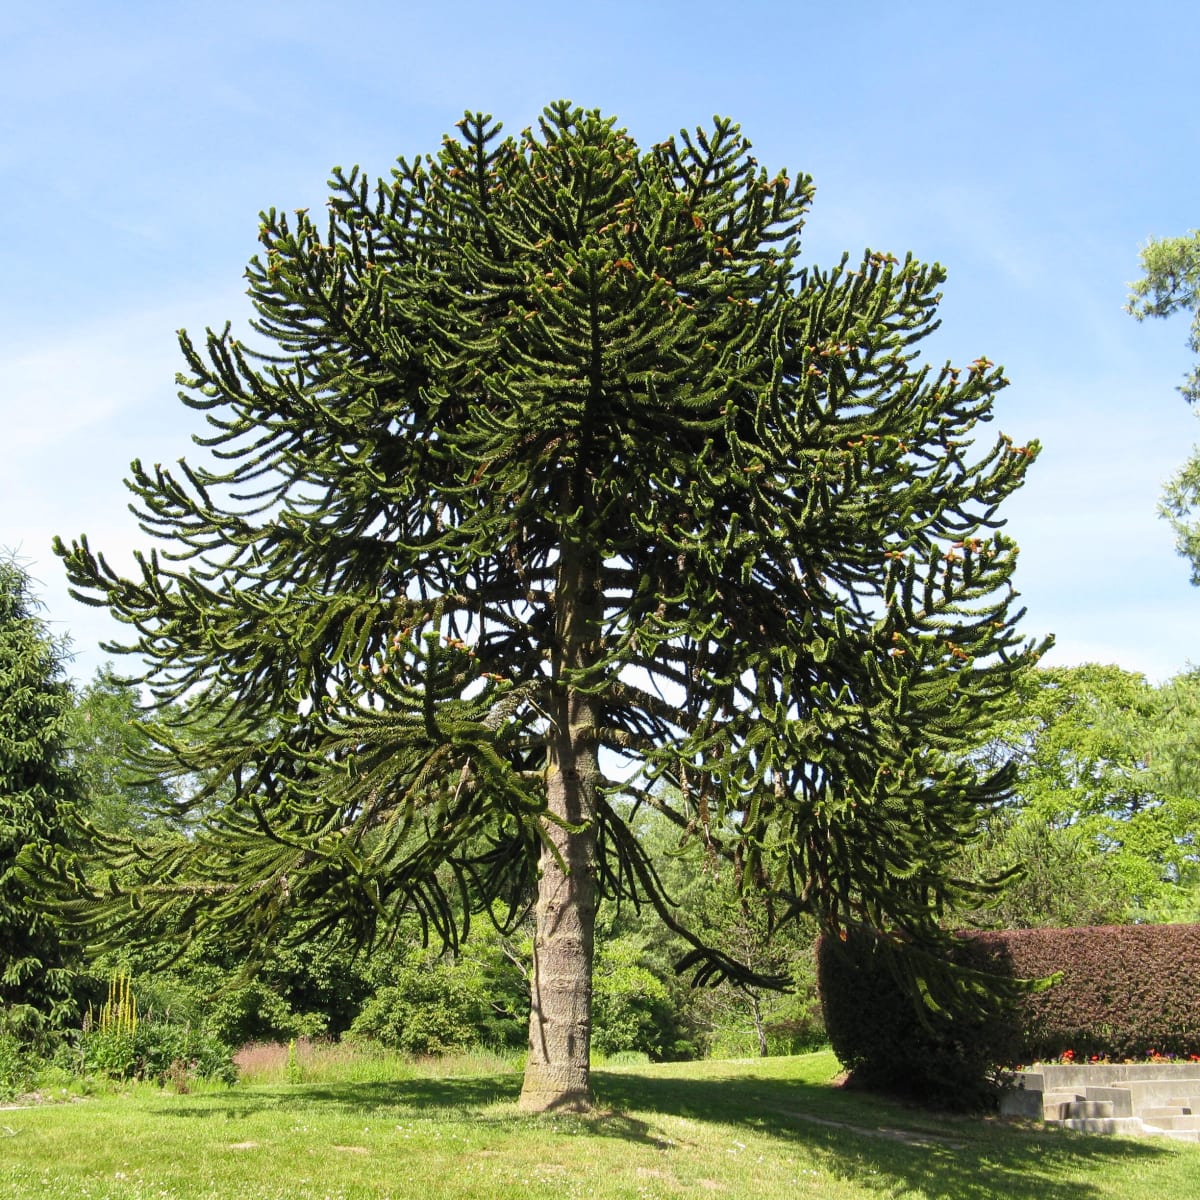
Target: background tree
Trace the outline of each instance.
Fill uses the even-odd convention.
[[[1193,230],[1187,236],[1152,240],[1141,250],[1143,277],[1132,284],[1127,309],[1139,321],[1149,317],[1167,317],[1180,310],[1193,314],[1187,346],[1200,356],[1200,230]],[[1200,450],[1194,450],[1190,458],[1165,487],[1160,511],[1170,522],[1175,531],[1177,549],[1192,563],[1192,583],[1200,585],[1200,525],[1193,516],[1200,497]],[[1189,404],[1195,405],[1200,399],[1200,365],[1190,371],[1179,389]]]
[[[6,1027],[30,1037],[61,1023],[72,1013],[70,960],[50,919],[29,904],[28,888],[17,872],[17,857],[30,846],[48,848],[63,841],[67,810],[77,799],[77,780],[67,760],[72,695],[62,669],[65,647],[53,638],[39,614],[27,574],[11,555],[0,557],[0,1030]]]
[[[1017,864],[1021,872],[998,896],[990,897],[985,905],[973,905],[952,914],[950,921],[956,927],[968,926],[989,929],[1013,929],[1120,924],[1130,921],[1136,906],[1127,881],[1090,834],[1072,825],[1056,825],[1018,807],[1005,807],[989,819],[984,837],[966,848],[963,855],[964,869],[976,875],[994,877]]]
[[[1167,317],[1180,310],[1192,313],[1192,322],[1187,346],[1200,356],[1200,230],[1192,230],[1186,236],[1151,240],[1141,251],[1142,278],[1131,284],[1127,310],[1139,321],[1149,317]],[[1190,404],[1200,402],[1200,365],[1188,374],[1180,390]]]
[[[983,808],[1006,793],[1004,770],[982,777],[960,751],[996,719],[1033,651],[1019,642],[1011,589],[1015,547],[996,531],[998,506],[1021,482],[1037,446],[972,442],[1005,379],[984,357],[963,368],[923,366],[916,347],[935,327],[941,269],[873,252],[823,271],[797,265],[811,180],[764,170],[730,121],[641,150],[611,119],[559,103],[519,137],[503,138],[489,117],[468,115],[434,157],[399,163],[374,189],[357,170],[334,173],[327,226],[270,211],[262,216],[263,255],[248,268],[258,348],[218,329],[199,348],[184,334],[183,400],[206,415],[216,464],[132,468],[144,530],[162,544],[123,579],[82,540],[63,552],[76,593],[129,623],[153,693],[168,709],[156,732],[167,770],[196,773],[231,792],[186,844],[126,860],[142,879],[77,907],[99,932],[168,927],[177,940],[214,922],[251,949],[338,932],[372,942],[415,912],[430,935],[454,943],[461,913],[520,914],[537,895],[529,1053],[522,1104],[535,1109],[587,1103],[594,917],[600,893],[646,903],[692,947],[680,965],[705,980],[765,981],[678,921],[629,819],[643,803],[736,864],[736,884],[770,904],[769,924],[810,911],[827,930],[859,922],[888,932],[889,944],[938,948],[937,910],[960,890],[948,869]],[[87,886],[83,871],[61,858],[40,863],[65,888]]]
[[[998,871],[1005,861],[1024,865],[1024,878],[1008,889],[996,907],[970,914],[978,923],[1016,928],[1161,919],[1189,908],[1186,883],[1200,855],[1200,803],[1194,766],[1200,734],[1200,679],[1186,674],[1159,686],[1149,684],[1142,675],[1109,665],[1087,664],[1078,667],[1038,669],[1020,682],[1020,711],[997,729],[988,752],[1018,766],[1013,798],[989,818],[987,835],[965,853],[974,870]]]
[[[148,819],[172,807],[172,795],[163,780],[143,766],[151,743],[139,723],[141,715],[136,689],[116,676],[110,665],[98,670],[91,682],[80,691],[71,710],[69,747],[80,785],[87,819],[100,829],[110,833],[143,831]]]
[[[689,948],[652,913],[606,904],[600,913],[605,935],[599,954],[609,957],[608,943],[615,938],[639,948],[638,965],[657,976],[670,995],[670,1021],[659,1022],[661,1048],[675,1043],[674,1057],[692,1057],[708,1052],[720,1057],[796,1053],[825,1041],[815,974],[816,923],[806,915],[776,927],[771,920],[771,898],[737,886],[738,865],[710,852],[699,840],[685,836],[653,810],[646,810],[634,823],[636,835],[654,858],[666,894],[677,908],[677,919],[684,927],[703,930],[707,940],[759,976],[786,980],[786,988],[766,988],[749,979],[728,978],[702,990],[681,986],[670,967]],[[658,1046],[628,1046],[662,1057]]]

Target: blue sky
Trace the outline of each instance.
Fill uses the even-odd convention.
[[[1188,365],[1185,320],[1138,325],[1121,310],[1144,241],[1200,226],[1200,8],[1188,2],[840,3],[707,3],[486,4],[265,2],[49,3],[6,11],[0,43],[0,161],[5,215],[0,274],[0,543],[27,561],[56,631],[71,634],[81,679],[104,660],[96,642],[119,631],[99,612],[70,601],[49,540],[84,533],[119,565],[144,541],[127,511],[122,480],[131,459],[172,461],[188,453],[197,420],[175,399],[176,331],[247,319],[241,272],[254,250],[258,210],[322,205],[329,168],[356,164],[382,175],[396,156],[432,151],[465,109],[490,111],[517,131],[560,96],[616,115],[642,144],[727,114],[740,122],[763,164],[812,173],[818,189],[805,244],[810,261],[825,264],[868,247],[942,262],[949,270],[939,334],[925,346],[928,357],[966,363],[982,354],[1005,365],[1013,385],[999,397],[995,424],[1021,441],[1040,437],[1046,450],[1007,516],[1023,553],[1018,579],[1030,634],[1056,633],[1055,662],[1108,661],[1164,678],[1200,660],[1200,597],[1155,510],[1160,487],[1200,434],[1176,387]]]

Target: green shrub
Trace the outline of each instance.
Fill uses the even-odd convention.
[[[628,1052],[642,1053],[657,1061],[691,1057],[696,1049],[682,1026],[677,999],[668,983],[652,969],[643,950],[633,939],[618,937],[600,943],[593,978],[592,1047],[606,1058]]]
[[[118,972],[110,980],[107,999],[98,1014],[89,1013],[79,1037],[76,1064],[81,1071],[116,1080],[146,1079],[164,1083],[169,1079],[182,1089],[188,1076],[219,1079],[232,1084],[237,1079],[230,1046],[211,1031],[192,1022],[187,1013],[182,1020],[171,1020],[165,1009],[154,1015],[139,1016],[137,1000],[129,974]]]
[[[644,1066],[649,1064],[651,1060],[647,1053],[636,1051],[620,1051],[605,1058],[605,1065],[613,1067],[622,1066]]]
[[[480,1042],[488,1010],[481,974],[471,962],[454,962],[424,951],[394,971],[391,983],[380,988],[365,1004],[349,1030],[352,1035],[373,1040],[388,1048],[414,1054],[440,1054],[463,1049]]]
[[[625,1052],[641,1052],[656,1060],[664,1058],[664,1044],[670,1036],[673,1017],[668,991],[664,984],[646,968],[631,963],[599,975],[594,979],[592,1045],[602,1054],[613,1055]]]
[[[164,1083],[170,1080],[179,1083],[185,1076],[219,1080],[231,1084],[236,1081],[231,1048],[207,1030],[189,1025],[159,1020],[140,1021],[133,1034],[97,1027],[83,1032],[80,1037],[78,1060],[84,1072],[116,1080],[146,1080]]]
[[[0,1102],[8,1101],[32,1087],[35,1071],[35,1061],[28,1045],[0,1024]]]
[[[236,987],[223,986],[215,980],[215,990],[204,1009],[204,1024],[221,1041],[232,1046],[240,1046],[253,1042],[287,1041],[299,1037],[317,1036],[325,1032],[325,1022],[320,1014],[296,1014],[281,995],[260,979],[253,979]]]

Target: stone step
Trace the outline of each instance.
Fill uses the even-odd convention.
[[[1017,1117],[1035,1120],[1044,1119],[1044,1111],[1041,1093],[1014,1088],[1004,1090],[1000,1095],[999,1108],[1002,1117]]]
[[[1180,1080],[1163,1079],[1157,1080],[1145,1079],[1143,1080],[1129,1080],[1117,1086],[1129,1089],[1135,1111],[1148,1106],[1173,1105],[1183,1098],[1184,1089],[1180,1087]]]
[[[1109,1117],[1107,1118],[1074,1118],[1050,1122],[1048,1124],[1081,1132],[1104,1134],[1123,1134],[1129,1136],[1140,1136],[1146,1134],[1146,1127],[1139,1117]]]
[[[1013,1073],[1011,1077],[1011,1085],[1014,1089],[1042,1092],[1046,1090],[1046,1082],[1044,1072],[1025,1069]]]
[[[1113,1103],[1108,1100],[1095,1100],[1086,1099],[1062,1102],[1057,1105],[1057,1119],[1064,1120],[1098,1118],[1111,1118],[1115,1116]]]
[[[1196,1086],[1200,1079],[1200,1062],[1185,1063],[1093,1064],[1082,1063],[1076,1064],[1055,1063],[1041,1064],[1036,1069],[1014,1073],[1018,1081],[1025,1080],[1025,1087],[1047,1090],[1082,1087],[1092,1084],[1109,1086],[1127,1082],[1151,1080],[1172,1080],[1176,1082],[1175,1094],[1186,1092],[1194,1094],[1200,1089]]]
[[[1178,1130],[1170,1129],[1158,1130],[1153,1127],[1147,1127],[1147,1133],[1153,1136],[1164,1137],[1183,1142],[1200,1143],[1200,1131],[1194,1130]]]
[[[1050,1125],[1090,1133],[1161,1137],[1200,1144],[1200,1063],[1183,1064],[1115,1064],[1095,1065],[1045,1064],[1035,1070],[1014,1072],[1000,1102],[1003,1115],[1045,1120]]]
[[[1040,1115],[1045,1119],[1058,1119],[1060,1115],[1059,1109],[1064,1104],[1079,1102],[1087,1098],[1083,1092],[1064,1089],[1057,1089],[1040,1094],[1041,1108]]]
[[[1200,1131],[1200,1115],[1167,1115],[1149,1118],[1143,1115],[1143,1119],[1147,1125],[1160,1129],[1171,1130],[1191,1130]]]
[[[1012,1087],[1004,1090],[1000,1096],[999,1108],[1001,1116],[1041,1120],[1045,1118],[1042,1092]]]
[[[1128,1086],[1118,1085],[1110,1086],[1090,1086],[1085,1089],[1085,1099],[1095,1102],[1104,1102],[1111,1105],[1111,1115],[1117,1117],[1132,1117],[1137,1115],[1134,1102],[1133,1096]]]

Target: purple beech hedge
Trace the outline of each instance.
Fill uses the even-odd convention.
[[[863,1084],[946,1098],[946,1088],[956,1088],[973,1104],[996,1068],[1060,1058],[1069,1051],[1078,1063],[1097,1057],[1119,1062],[1160,1056],[1184,1060],[1200,1054],[1200,924],[1107,926],[965,933],[958,936],[953,958],[957,965],[1012,980],[1056,978],[1048,989],[1019,996],[978,1000],[956,1012],[919,1010],[900,981],[897,963],[874,934],[853,930],[845,940],[825,938],[818,944],[818,977],[827,1030],[839,1061]]]

